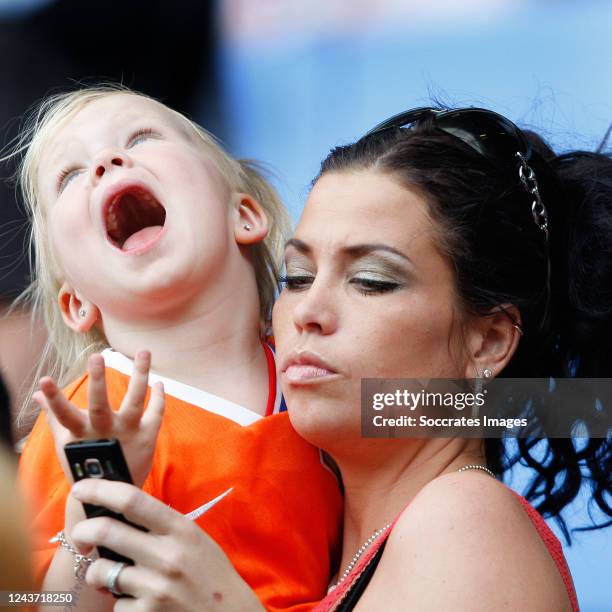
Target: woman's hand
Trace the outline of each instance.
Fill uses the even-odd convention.
[[[146,412],[144,406],[151,360],[150,351],[139,351],[134,358],[134,368],[127,392],[118,411],[113,411],[109,404],[106,390],[104,358],[99,354],[92,355],[89,360],[88,401],[89,409],[81,409],[68,401],[52,379],[46,376],[39,381],[40,390],[34,394],[33,398],[45,412],[55,440],[56,450],[67,478],[72,482],[72,476],[62,449],[66,443],[81,439],[114,438],[119,439],[134,482],[139,488],[143,484],[151,468],[157,437],[162,421],[165,404],[163,386],[160,382],[153,386]]]
[[[237,573],[219,546],[196,525],[182,515],[133,486],[124,483],[89,479],[73,485],[72,495],[80,501],[103,506],[124,515],[130,521],[148,528],[149,532],[143,532],[114,519],[100,517],[81,522],[73,529],[72,536],[75,545],[83,552],[89,552],[93,546],[104,546],[134,560],[135,565],[123,567],[115,583],[115,590],[132,595],[135,599],[119,599],[115,606],[115,611],[139,610],[173,612],[201,612],[205,610],[249,611],[263,609],[252,590]],[[89,567],[86,577],[88,583],[97,588],[105,588],[107,577],[116,562],[100,558]]]

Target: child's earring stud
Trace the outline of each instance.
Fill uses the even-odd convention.
[[[81,318],[86,316],[87,312],[85,309],[80,309],[79,311],[79,315]]]
[[[247,231],[251,231],[252,227],[250,224],[247,223],[243,225],[244,229]]]

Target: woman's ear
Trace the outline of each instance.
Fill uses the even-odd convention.
[[[466,337],[466,342],[469,360],[466,366],[465,377],[470,378],[480,377],[486,368],[490,370],[493,376],[497,375],[507,364],[515,353],[522,334],[520,313],[516,307],[511,305],[502,305],[483,315],[472,317]]]
[[[253,198],[250,195],[242,193],[235,193],[234,232],[236,242],[241,245],[246,245],[255,244],[263,241],[267,236],[269,229],[269,224],[267,216],[261,205]]]
[[[87,333],[96,323],[100,317],[100,312],[96,305],[84,298],[81,298],[75,290],[69,284],[64,283],[58,293],[58,304],[65,324],[77,333]]]

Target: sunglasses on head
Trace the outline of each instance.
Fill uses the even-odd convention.
[[[428,107],[418,107],[395,115],[378,124],[362,137],[366,138],[395,128],[408,128],[422,120],[430,120],[434,127],[458,139],[499,167],[518,169],[518,176],[524,188],[532,197],[532,215],[535,223],[548,241],[548,213],[541,200],[535,172],[528,163],[532,154],[532,149],[523,132],[512,122],[502,115],[486,109],[478,108],[467,108],[451,110],[445,110]]]
[[[512,122],[500,114],[482,108],[467,108],[451,110],[444,110],[428,107],[419,107],[395,115],[377,125],[365,134],[364,138],[395,128],[406,128],[425,119],[431,120],[435,127],[460,140],[488,159],[504,166],[517,163],[517,152],[527,161],[531,156],[531,147],[520,129]]]

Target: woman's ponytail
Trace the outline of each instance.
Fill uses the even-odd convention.
[[[612,360],[609,355],[612,344],[612,157],[607,153],[577,151],[555,157],[550,163],[559,178],[563,197],[569,210],[566,223],[565,284],[567,311],[560,323],[564,328],[560,330],[571,375],[581,377],[612,377]]]

